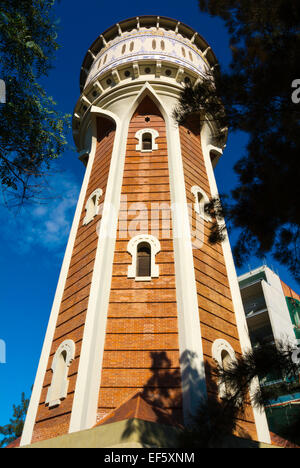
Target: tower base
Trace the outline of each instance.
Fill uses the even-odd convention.
[[[140,448],[153,449],[161,448],[170,449],[174,449],[178,448],[178,439],[183,427],[174,421],[168,412],[147,402],[143,397],[141,393],[138,393],[124,402],[115,410],[110,413],[104,418],[94,427],[90,429],[72,433],[66,434],[53,438],[36,442],[22,448],[97,448],[130,449]],[[257,442],[249,439],[244,439],[232,436],[224,439],[221,448],[273,448],[274,446]]]

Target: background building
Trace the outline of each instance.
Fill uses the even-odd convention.
[[[300,337],[299,304],[299,296],[286,285],[281,280],[277,274],[273,272],[270,268],[265,265],[239,276],[238,280],[250,335],[251,342],[253,346],[261,342],[265,343],[283,340],[289,340],[293,346],[297,344],[296,340]]]
[[[298,345],[300,337],[300,296],[282,281],[279,276],[268,267],[264,265],[239,277],[239,283],[252,346],[262,343],[273,343],[277,341],[290,342],[294,348]],[[284,438],[286,437],[286,428],[292,424],[294,418],[299,418],[300,406],[300,390],[299,379],[289,379],[279,374],[274,375],[270,373],[261,379],[260,384],[274,390],[278,397],[270,402],[266,408],[266,413],[270,431]]]

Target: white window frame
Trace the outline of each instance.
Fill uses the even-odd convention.
[[[205,204],[209,203],[210,201],[205,191],[198,186],[197,187],[196,185],[191,188],[191,192],[194,196],[195,198],[194,209],[197,214],[206,221],[210,222],[211,221],[212,221],[211,217],[206,213],[205,212]],[[199,192],[202,196],[202,199],[199,203],[198,199],[198,196]]]
[[[158,138],[159,134],[157,130],[149,128],[145,128],[137,131],[134,138],[138,139],[138,143],[136,146],[136,150],[142,152],[150,152],[154,151],[158,149],[158,145],[155,142],[156,138]],[[152,148],[150,149],[143,149],[143,135],[146,133],[150,133],[152,137]]]
[[[83,221],[83,225],[86,225],[90,223],[99,213],[99,209],[100,209],[99,205],[99,201],[103,193],[102,189],[98,188],[90,195],[87,201],[85,206],[86,214]],[[89,206],[93,197],[95,197],[96,195],[96,200],[94,205],[94,209],[92,213],[92,215],[89,211]]]
[[[48,390],[45,403],[50,408],[55,407],[60,405],[61,403],[67,396],[69,384],[68,376],[69,368],[75,356],[75,345],[74,341],[70,340],[66,340],[61,343],[54,356],[52,363],[51,369],[53,373],[51,384]],[[58,367],[59,358],[64,351],[66,354],[65,363],[63,371],[60,375],[56,374],[61,371]],[[57,395],[57,386],[59,386],[59,391]]]
[[[156,255],[160,252],[161,248],[159,240],[155,237],[151,235],[137,235],[130,240],[127,247],[127,251],[131,254],[132,258],[132,264],[128,266],[128,271],[127,278],[133,278],[137,281],[151,281],[152,278],[159,278],[159,265],[156,265],[155,260]],[[142,243],[148,243],[151,248],[151,276],[147,277],[141,277],[137,276],[137,256],[138,246]]]
[[[235,352],[233,348],[226,340],[222,339],[219,339],[215,340],[212,346],[212,357],[220,367],[223,367],[223,363],[222,356],[223,351],[227,352],[232,360],[232,361],[236,361],[236,356]],[[227,395],[226,386],[224,383],[220,384],[219,382],[219,398],[223,398]]]

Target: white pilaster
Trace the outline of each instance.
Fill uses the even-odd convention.
[[[236,320],[237,326],[242,352],[245,352],[251,348],[251,344],[245,315],[235,268],[234,261],[228,236],[227,234],[225,239],[222,243],[222,247],[232,299]],[[201,134],[201,142],[202,148],[211,194],[213,198],[219,195],[214,173],[210,157],[211,150],[222,154],[222,149],[215,146],[211,145],[211,133],[208,124],[204,124]],[[265,411],[253,407],[253,410],[259,442],[270,443],[270,434],[266,417]],[[259,384],[256,378],[250,389],[250,396]]]
[[[32,436],[42,389],[44,379],[46,371],[58,316],[64,290],[69,268],[77,232],[85,198],[89,180],[94,160],[97,140],[96,133],[96,123],[94,121],[93,126],[92,145],[86,170],[79,197],[72,225],[67,245],[61,270],[51,312],[45,337],[37,372],[23,431],[20,445],[23,446],[31,443]]]
[[[74,432],[92,427],[96,422],[97,409],[105,336],[112,271],[113,258],[116,235],[122,178],[122,166],[124,162],[126,147],[127,135],[118,117],[110,112],[93,106],[90,112],[112,118],[116,124],[116,130],[106,191],[101,222],[99,232],[99,236],[91,285],[87,311],[79,365],[71,417],[69,432]]]

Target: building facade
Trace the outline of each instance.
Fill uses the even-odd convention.
[[[254,347],[259,343],[270,343],[278,341],[289,341],[292,346],[297,346],[297,341],[300,337],[299,304],[299,296],[286,285],[282,281],[279,276],[265,265],[256,269],[246,273],[238,278],[246,317],[251,341]]]
[[[300,296],[282,281],[278,275],[265,265],[238,277],[239,283],[252,346],[254,347],[260,344],[272,344],[278,342],[289,343],[294,348],[299,347],[300,331]],[[270,432],[286,438],[286,429],[299,414],[300,401],[299,384],[299,377],[294,377],[283,375],[279,372],[272,372],[260,378],[260,385],[269,388],[277,397],[269,401],[265,408]]]
[[[214,374],[217,365],[229,356],[233,359],[251,346],[229,242],[211,246],[208,241],[210,218],[205,214],[204,203],[218,193],[213,169],[223,151],[226,139],[226,131],[220,145],[220,129],[208,118],[204,123],[194,120],[178,126],[172,116],[184,83],[197,84],[217,63],[215,55],[204,39],[195,31],[178,21],[163,17],[147,16],[122,21],[102,33],[89,49],[83,62],[80,78],[81,95],[74,109],[73,131],[80,158],[86,167],[84,179],[62,267],[21,442],[25,445],[92,428],[104,421],[124,403],[139,394],[155,412],[166,411],[175,424],[187,424],[205,397],[218,397],[219,390]],[[241,432],[250,438],[268,443],[270,439],[265,415],[249,406],[239,422]]]

